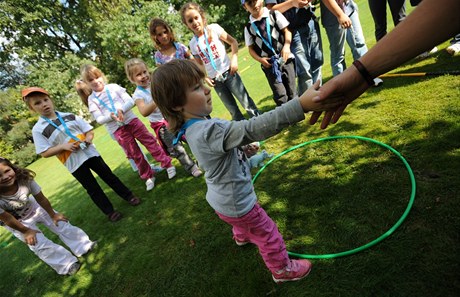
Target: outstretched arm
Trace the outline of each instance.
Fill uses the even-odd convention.
[[[359,59],[369,73],[371,77],[375,77],[399,66],[412,58],[446,40],[460,31],[460,0],[424,0],[412,13],[391,32],[383,38],[363,56]],[[326,128],[330,122],[336,123],[349,103],[356,99],[370,87],[355,66],[347,68],[342,74],[335,77],[322,86],[317,101],[328,100],[335,97],[344,97],[344,104],[334,111],[326,112],[321,124],[322,129]],[[310,118],[310,124],[316,123],[321,113],[315,111]]]

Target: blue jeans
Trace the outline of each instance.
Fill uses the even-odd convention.
[[[325,26],[325,28],[328,38],[330,46],[330,53],[331,65],[333,76],[335,76],[341,73],[346,69],[345,56],[345,40],[346,40],[352,52],[353,59],[356,60],[363,56],[368,50],[366,45],[359,18],[357,7],[356,7],[349,17],[352,23],[351,27],[347,29],[341,28],[337,21],[336,17],[330,13],[323,10],[322,17],[327,18],[331,15],[335,20],[335,24],[332,26]]]
[[[237,121],[246,119],[240,111],[234,97],[235,96],[250,117],[259,115],[259,111],[251,97],[249,95],[238,73],[231,75],[229,70],[222,75],[222,79],[218,80],[214,79],[215,84],[214,88],[216,92],[225,106],[232,116],[232,120],[236,120]]]
[[[296,62],[296,72],[298,79],[298,92],[299,96],[305,92],[310,86],[318,80],[322,80],[321,72],[321,68],[323,61],[322,45],[319,26],[318,22],[312,18],[308,24],[309,25],[298,28],[293,32],[291,44],[291,52],[294,54]]]

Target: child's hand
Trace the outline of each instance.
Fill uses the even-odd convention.
[[[55,213],[52,218],[53,221],[56,226],[57,226],[59,221],[63,221],[68,222],[67,216],[66,218],[63,214],[57,213]]]
[[[268,68],[267,69],[272,67],[271,63],[270,62],[270,58],[266,57],[262,57],[259,62],[261,63],[264,68]]]
[[[207,77],[206,76],[205,81],[208,85],[208,86],[213,87],[215,86],[214,82],[211,78]]]
[[[74,151],[78,150],[80,147],[79,148],[79,143],[77,142],[72,142],[68,143],[65,143],[61,145],[62,150],[69,151],[73,152]]]
[[[289,58],[291,53],[290,49],[290,45],[289,44],[285,44],[282,49],[281,51],[281,55],[283,59],[285,62],[288,61]]]
[[[342,13],[337,19],[340,26],[345,29],[346,28],[350,28],[352,24],[351,20],[350,19],[346,14]]]
[[[36,230],[30,229],[28,229],[24,234],[23,232],[24,239],[26,243],[26,244],[30,245],[34,245],[37,243],[36,234],[41,232]]]
[[[324,104],[319,104],[312,99],[319,96],[319,85],[320,83],[318,79],[315,84],[302,94],[299,99],[302,106],[304,112],[315,111],[325,111],[335,109],[343,103],[343,98],[341,97],[330,98],[328,101],[324,101],[323,100]]]
[[[310,1],[311,0],[293,0],[293,6],[297,8],[302,8],[308,5]]]
[[[238,71],[238,66],[237,55],[234,55],[231,60],[230,69],[230,74],[233,75]]]

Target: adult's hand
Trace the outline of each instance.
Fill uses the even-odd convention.
[[[321,129],[325,129],[330,123],[334,124],[338,121],[346,107],[354,100],[366,91],[369,87],[369,86],[355,67],[353,66],[346,69],[343,73],[333,78],[324,84],[319,90],[319,94],[316,98],[312,99],[317,102],[332,100],[336,101],[337,97],[342,97],[344,101],[339,107],[334,110],[325,112],[321,124]],[[318,120],[322,112],[313,112],[309,121],[311,125],[315,124]]]

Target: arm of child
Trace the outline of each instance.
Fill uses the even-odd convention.
[[[220,36],[220,39],[231,46],[231,54],[230,73],[231,75],[235,74],[238,70],[238,44],[236,40],[229,34],[225,31],[224,30]]]
[[[36,236],[37,233],[41,233],[40,231],[31,229],[25,226],[12,215],[9,213],[5,211],[5,212],[0,213],[0,220],[4,222],[4,224],[11,228],[20,232],[23,233],[24,239],[27,245],[35,245],[37,241]]]
[[[339,24],[342,28],[347,28],[351,27],[352,24],[350,19],[343,11],[337,3],[336,0],[322,0],[325,5],[330,12],[335,15],[337,19]]]
[[[49,201],[44,195],[41,190],[39,193],[33,195],[35,198],[37,202],[48,214],[53,220],[53,221],[56,226],[59,221],[68,221],[68,219],[63,215],[54,211]]]
[[[290,55],[291,55],[290,47],[292,39],[292,34],[290,30],[286,27],[287,28],[282,29],[283,35],[284,33],[285,41],[283,47],[281,51],[281,55],[284,61],[286,61],[288,60]]]
[[[70,151],[72,152],[77,150],[80,149],[79,143],[77,142],[67,142],[69,143],[65,143],[61,144],[51,147],[45,151],[39,154],[43,157],[46,158],[54,156],[63,152],[64,151]]]
[[[270,59],[271,58],[266,57],[262,57],[258,55],[255,51],[253,47],[253,45],[249,45],[251,46],[248,46],[248,50],[251,57],[260,63],[261,63],[264,68],[271,68]]]
[[[153,101],[149,103],[146,104],[143,98],[135,98],[135,103],[141,115],[145,117],[149,116],[157,107],[157,106]]]
[[[302,8],[308,5],[311,0],[288,0],[281,3],[276,4],[272,3],[270,4],[266,3],[266,7],[271,10],[277,10],[282,13],[286,12],[288,10],[293,7],[298,8]]]
[[[200,56],[196,55],[194,56],[194,60],[203,72],[203,73],[207,73],[205,68],[204,65],[203,61],[201,60]],[[205,80],[205,81],[210,87],[214,87],[215,85],[213,80],[206,75]]]
[[[90,130],[85,133],[85,140],[84,142],[88,144],[92,144],[94,137],[94,130]]]

